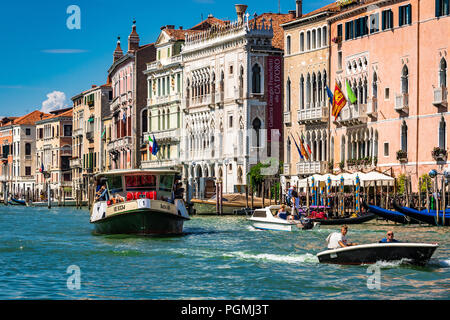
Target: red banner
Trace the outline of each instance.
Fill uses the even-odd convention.
[[[283,58],[280,56],[268,56],[267,61],[266,71],[265,73],[267,110],[266,117],[267,139],[270,144],[271,140],[271,129],[278,129],[281,137],[282,129],[282,119],[283,109],[282,98],[283,92],[282,88],[283,82]]]
[[[333,103],[332,115],[335,117],[335,121],[336,120],[340,113],[340,112],[345,105],[346,105],[347,101],[339,86],[336,83],[335,87]]]

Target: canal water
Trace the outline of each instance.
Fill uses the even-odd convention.
[[[339,226],[323,226],[316,230],[292,232],[258,231],[242,216],[219,217],[213,216],[195,216],[185,224],[184,236],[158,238],[117,235],[103,236],[93,234],[93,226],[89,224],[89,211],[69,208],[40,208],[8,207],[0,206],[0,299],[269,299],[450,299],[450,229],[442,227],[412,226],[393,226],[375,222],[350,227],[348,237],[350,241],[361,243],[375,242],[384,237],[387,230],[393,228],[396,239],[413,242],[438,242],[440,246],[427,266],[421,267],[405,265],[399,262],[389,263],[378,263],[374,269],[367,266],[344,266],[320,264],[315,255],[325,249],[325,240],[330,231],[338,231]]]

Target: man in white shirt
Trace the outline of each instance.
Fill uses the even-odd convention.
[[[351,243],[347,242],[346,234],[347,234],[348,229],[347,225],[343,225],[341,228],[341,233],[335,232],[331,234],[327,237],[328,249],[337,249],[342,247],[353,246],[358,244],[356,243]]]

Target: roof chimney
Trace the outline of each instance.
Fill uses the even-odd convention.
[[[302,17],[302,0],[296,0],[296,18],[298,18]]]
[[[290,10],[289,12],[291,19],[295,19],[296,17],[296,10]]]
[[[235,6],[238,19],[239,24],[240,23],[243,23],[244,19],[244,15],[248,6],[246,5],[240,4],[236,4]]]
[[[120,41],[120,37],[119,35],[116,48],[113,55],[114,59],[114,63],[115,62],[123,56],[123,52],[120,45],[121,44]]]
[[[138,48],[139,50],[139,45],[140,39],[136,31],[136,20],[133,20],[132,32],[131,33],[128,38],[128,51],[136,51]]]

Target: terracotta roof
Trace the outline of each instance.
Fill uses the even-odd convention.
[[[172,29],[167,29],[167,28],[163,30],[165,32],[171,37],[176,40],[185,40],[185,35],[188,34],[198,33],[202,31],[200,30],[190,30]]]
[[[14,120],[18,118],[19,117],[5,117],[0,120],[0,126],[6,126],[11,125]]]
[[[203,21],[188,30],[206,30],[210,28],[211,26],[216,25],[225,25],[229,24],[229,21],[222,20],[214,17],[213,16],[209,16],[206,20]]]
[[[269,23],[268,21],[272,18],[273,33],[272,46],[279,49],[284,50],[284,31],[280,24],[289,22],[294,20],[290,14],[264,13],[249,21],[251,23],[255,21],[255,18],[257,23],[261,23],[261,21],[264,17],[265,23]]]
[[[38,110],[37,110],[16,119],[13,122],[14,125],[32,125],[36,123],[38,121],[46,119],[52,116],[53,115],[42,112]]]
[[[336,2],[334,2],[325,6],[313,11],[306,14],[299,18],[299,19],[316,15],[317,14],[328,11],[335,12],[341,11],[340,7],[339,6]]]

